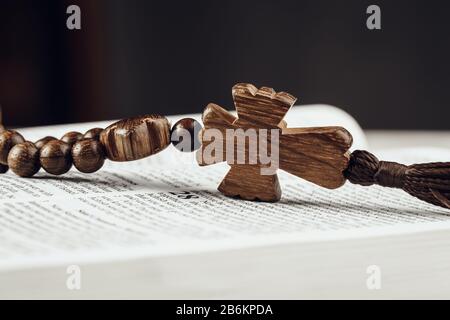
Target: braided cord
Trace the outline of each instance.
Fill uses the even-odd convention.
[[[347,179],[352,183],[367,186],[375,184],[385,187],[399,188],[402,189],[411,195],[429,203],[450,209],[450,162],[441,162],[420,164],[416,164],[408,166],[394,162],[382,161],[368,151],[356,150],[351,155],[348,167],[344,173]]]

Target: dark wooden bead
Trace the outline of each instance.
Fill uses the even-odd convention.
[[[4,165],[0,164],[0,174],[6,173],[8,171],[9,167],[6,165]]]
[[[57,140],[57,138],[51,136],[47,136],[39,140],[34,143],[35,145],[39,150],[46,144],[50,141],[55,140]]]
[[[8,163],[8,154],[12,148],[16,145],[20,143],[22,143],[26,140],[17,132],[12,130],[7,130],[0,134],[0,164],[7,165]]]
[[[39,155],[39,151],[33,143],[27,141],[22,143],[16,144],[10,151],[8,155],[8,165],[11,170],[17,175],[23,177],[31,177],[39,171],[40,167]]]
[[[201,145],[199,138],[199,134],[202,129],[202,127],[200,123],[194,119],[190,118],[183,118],[174,124],[171,131],[171,143],[179,150],[183,152],[191,152],[198,149]],[[188,141],[185,140],[187,137]]]
[[[72,148],[72,153],[73,163],[76,168],[81,172],[86,173],[92,173],[98,170],[103,166],[105,159],[105,155],[102,144],[98,141],[94,139],[84,139],[75,143]]]
[[[42,147],[40,151],[40,163],[43,169],[47,172],[54,175],[60,175],[65,173],[69,171],[72,165],[71,149],[70,145],[62,141],[58,140],[51,140]]]
[[[170,125],[166,117],[155,115],[147,115],[147,116],[125,119],[117,122],[109,126],[103,130],[100,136],[100,140],[104,147],[108,159],[115,161],[130,161],[140,159],[157,153],[166,148],[170,143]]]
[[[94,128],[89,130],[84,134],[83,138],[86,139],[90,139],[99,140],[100,135],[103,130],[102,128]]]
[[[82,139],[83,139],[83,134],[73,131],[74,132],[69,132],[64,135],[61,139],[62,141],[67,143],[72,146],[74,143]]]

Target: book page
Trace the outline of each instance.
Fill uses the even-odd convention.
[[[284,172],[279,172],[280,182],[283,192],[282,201],[275,203],[252,202],[228,198],[215,190],[229,168],[225,163],[200,168],[195,164],[193,154],[184,154],[170,147],[163,152],[143,160],[125,163],[106,162],[101,171],[88,175],[73,170],[61,177],[52,176],[41,171],[34,178],[22,179],[9,172],[0,176],[0,270],[66,263],[93,262],[163,255],[188,254],[205,251],[224,250],[302,241],[315,241],[373,236],[442,227],[450,225],[450,211],[418,200],[401,191],[374,186],[366,187],[348,184],[336,190],[323,189]],[[391,154],[389,160],[421,161],[419,149]],[[450,151],[441,149],[437,156],[450,158]],[[433,157],[428,149],[426,157]]]

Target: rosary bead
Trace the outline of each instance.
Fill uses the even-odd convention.
[[[94,128],[89,130],[84,134],[83,138],[86,139],[92,139],[99,140],[100,135],[103,130],[102,128]]]
[[[8,165],[11,170],[17,175],[23,177],[30,177],[39,171],[40,167],[39,156],[39,151],[33,143],[27,141],[22,143],[16,144],[10,151],[8,155]]]
[[[8,163],[8,154],[13,147],[17,144],[21,143],[25,141],[24,138],[20,134],[15,131],[11,130],[7,130],[0,134],[0,164],[7,165]]]
[[[186,152],[192,152],[198,149],[201,145],[198,135],[202,128],[200,123],[194,119],[190,118],[183,118],[174,124],[171,131],[171,142],[179,151]],[[184,141],[187,137],[189,141]]]
[[[6,165],[0,164],[0,174],[6,173],[8,171],[9,167]]]
[[[84,139],[75,143],[72,148],[72,156],[74,165],[80,172],[87,173],[92,173],[98,170],[104,165],[105,155],[102,144],[98,141],[94,139]]]
[[[72,146],[74,143],[83,138],[83,134],[73,131],[65,134],[61,139],[62,141],[67,143]]]
[[[68,144],[60,140],[51,140],[42,147],[40,151],[40,163],[43,169],[47,172],[54,175],[60,175],[65,173],[69,171],[72,165],[71,150],[71,146]]]
[[[47,136],[39,140],[34,143],[35,145],[39,150],[50,141],[55,140],[57,140],[57,138],[51,136]]]
[[[100,136],[100,140],[104,147],[108,158],[113,161],[130,161],[140,159],[157,153],[166,148],[170,143],[170,126],[166,117],[154,115],[148,115],[129,119],[125,119],[115,123],[103,130]]]

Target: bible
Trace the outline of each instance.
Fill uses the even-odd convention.
[[[379,187],[365,188],[347,183],[344,187],[334,190],[324,189],[283,172],[279,176],[284,192],[279,203],[268,203],[238,200],[226,197],[215,189],[228,169],[225,163],[203,168],[198,167],[193,153],[180,153],[171,146],[163,153],[127,164],[107,162],[101,171],[88,175],[79,172],[74,168],[66,175],[59,177],[51,176],[42,171],[29,179],[22,179],[9,172],[0,176],[0,298],[129,298],[174,299],[193,298],[206,299],[285,298],[290,299],[313,298],[398,298],[445,297],[450,291],[444,280],[450,263],[445,250],[450,243],[450,216],[447,210],[427,204],[399,190]],[[345,127],[354,136],[353,149],[370,149],[363,131],[353,118],[338,108],[324,105],[296,106],[284,118],[290,126],[309,127],[331,125]],[[386,160],[410,163],[428,161],[447,161],[450,157],[450,149],[413,149],[375,150]],[[107,126],[110,121],[20,129],[27,140],[34,141],[45,135],[61,136],[64,132]],[[168,119],[173,123],[183,116],[172,116]],[[187,115],[200,121],[200,115]]]

